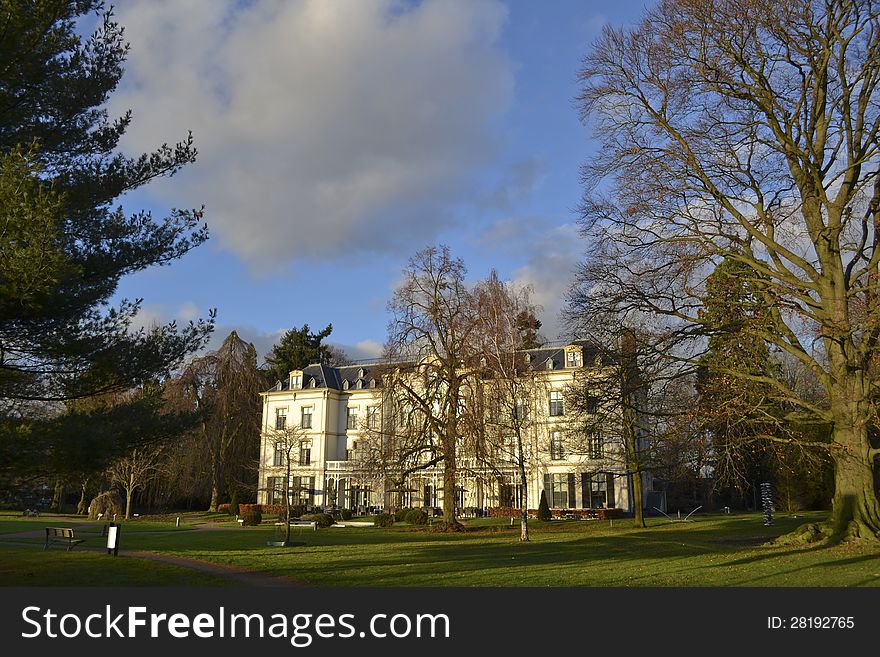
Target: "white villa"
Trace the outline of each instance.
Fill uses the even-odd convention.
[[[293,503],[314,507],[343,507],[362,513],[391,506],[442,507],[442,464],[412,474],[405,487],[390,492],[385,482],[364,474],[357,461],[358,444],[368,429],[383,426],[379,363],[333,367],[315,364],[293,372],[270,390],[262,393],[262,432],[258,504],[282,504],[285,489],[293,492]],[[577,342],[565,345],[524,351],[531,393],[528,456],[528,508],[537,509],[543,490],[551,507],[561,512],[591,509],[618,509],[624,513],[632,512],[631,477],[625,473],[617,429],[613,426],[575,442],[565,430],[566,414],[564,391],[567,385],[603,367],[587,343]],[[518,473],[509,461],[481,471],[461,468],[456,504],[465,514],[479,509],[504,514],[504,509],[520,509],[522,494]],[[291,480],[285,487],[286,458],[275,442],[280,431],[296,426],[297,447],[292,461]]]

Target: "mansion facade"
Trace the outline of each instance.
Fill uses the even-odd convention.
[[[332,366],[316,364],[291,372],[288,378],[262,394],[262,414],[258,504],[283,504],[285,491],[292,496],[292,503],[308,507],[347,508],[361,514],[390,507],[437,508],[443,505],[443,463],[410,474],[405,486],[395,488],[359,465],[358,444],[383,426],[381,363]],[[565,388],[602,369],[602,365],[589,343],[576,342],[562,346],[523,351],[529,390],[527,436],[523,439],[527,464],[527,497],[524,501],[518,469],[510,458],[499,457],[498,462],[459,465],[456,506],[464,512],[494,508],[538,508],[543,490],[552,509],[618,509],[626,513],[633,511],[631,476],[626,473],[618,428],[610,426],[578,440],[570,435],[571,415],[566,416]],[[288,436],[284,445],[277,442],[280,435]],[[291,479],[285,482],[289,468]],[[289,445],[291,435],[296,444]]]

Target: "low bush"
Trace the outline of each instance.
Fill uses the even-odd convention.
[[[383,513],[375,516],[374,521],[374,526],[379,527],[385,527],[385,528],[393,526],[395,520],[395,516],[391,514]]]
[[[397,522],[404,522],[406,515],[412,510],[404,507],[396,510],[394,514],[394,520]]]
[[[405,522],[414,525],[423,525],[427,524],[428,517],[426,513],[419,509],[413,509],[408,512],[405,517]]]
[[[239,507],[240,513],[239,515],[242,520],[244,525],[260,525],[262,521],[262,512],[259,504],[240,504]]]
[[[334,519],[332,515],[328,513],[316,513],[312,514],[306,514],[299,517],[301,521],[316,522],[318,527],[326,528],[334,524]]]

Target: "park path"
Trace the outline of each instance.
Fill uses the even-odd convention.
[[[119,555],[123,557],[145,559],[169,564],[184,568],[213,574],[224,578],[238,585],[249,587],[302,587],[307,585],[287,577],[265,574],[230,565],[216,563],[177,555],[139,550],[127,550],[120,548]],[[4,534],[0,535],[0,544],[32,547],[43,550],[43,543],[26,542],[19,539],[44,539],[45,529]],[[73,550],[82,550],[104,552],[105,548],[94,546],[76,546]],[[190,531],[213,531],[216,527],[205,527],[195,526]],[[73,522],[85,529],[89,523]],[[155,530],[158,532],[167,530]]]

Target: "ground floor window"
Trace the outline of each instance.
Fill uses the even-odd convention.
[[[585,508],[607,508],[616,506],[614,488],[614,475],[609,472],[601,472],[597,473],[582,473],[582,495],[583,503]]]
[[[303,504],[309,506],[314,506],[315,492],[315,477],[301,477],[297,476],[292,478],[291,495],[292,503],[297,504]]]
[[[283,490],[282,485],[283,477],[267,477],[267,481],[266,485],[267,493],[266,499],[268,504],[279,504],[283,502]]]
[[[506,508],[522,508],[522,486],[510,484],[501,483],[499,487],[499,506]]]
[[[544,478],[545,482],[545,489],[549,505],[554,508],[574,508],[576,504],[575,479],[574,473],[562,473],[560,474],[545,474]]]

